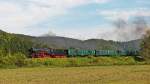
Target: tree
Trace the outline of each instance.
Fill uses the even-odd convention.
[[[37,45],[37,43],[33,42],[32,39],[17,35],[4,32],[1,32],[0,35],[0,57],[3,57],[9,55],[10,56],[14,54],[19,52],[27,56],[28,56],[28,52],[29,54],[28,49],[30,49],[32,47],[36,47],[34,46],[38,47],[43,45],[41,44]]]
[[[150,30],[148,30],[144,36],[141,46],[141,55],[143,56],[145,60],[149,60],[150,62]]]

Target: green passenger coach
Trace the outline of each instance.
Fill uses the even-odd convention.
[[[114,50],[96,50],[96,56],[114,56],[118,55],[118,52]]]
[[[72,49],[68,49],[68,55],[71,56],[87,56],[91,55],[95,56],[95,50],[84,50]]]

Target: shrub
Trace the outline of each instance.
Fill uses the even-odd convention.
[[[1,57],[0,64],[1,66],[0,67],[12,67],[10,66],[15,67],[20,67],[25,65],[25,61],[26,57],[24,54],[20,53],[15,53],[17,54],[10,55],[4,56],[6,57]]]
[[[79,57],[77,58],[43,58],[31,59],[27,59],[26,61],[26,65],[30,67],[42,66],[46,66],[51,67],[51,66],[56,67],[56,66],[63,67],[74,67],[87,66],[91,66],[95,65],[93,66],[99,65],[103,66],[110,65],[130,65],[135,64],[139,64],[141,63],[136,61],[136,59],[135,61],[133,57],[91,57],[93,58],[89,57],[91,58],[87,57]],[[143,64],[142,62],[141,64]]]

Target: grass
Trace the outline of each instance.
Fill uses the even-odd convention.
[[[116,65],[130,65],[141,64],[145,64],[145,62],[140,62],[136,61],[133,57],[82,57],[84,58],[78,57],[80,58],[45,58],[39,59],[41,58],[35,59],[27,59],[25,63],[26,65],[30,67],[44,66],[53,67],[51,66],[58,67],[73,67],[88,66],[101,66]]]
[[[150,65],[124,65],[122,66],[101,66],[83,67],[71,67],[61,68],[63,67],[51,68],[42,67],[36,68],[27,68],[9,69],[0,69],[0,84],[150,84]]]

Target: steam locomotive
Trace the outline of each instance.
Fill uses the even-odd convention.
[[[138,56],[139,54],[138,50],[92,50],[76,49],[59,49],[43,48],[32,48],[28,51],[30,52],[30,56],[33,58],[59,58],[74,57],[80,57],[93,56],[97,56],[95,57],[102,56]]]

